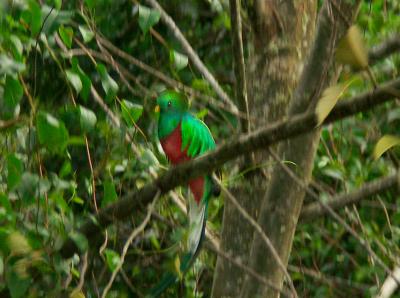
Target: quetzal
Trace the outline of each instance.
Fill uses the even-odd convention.
[[[215,148],[215,142],[209,129],[204,122],[192,115],[189,111],[189,107],[188,102],[185,96],[174,91],[164,91],[158,96],[156,109],[160,112],[158,123],[158,136],[163,150],[171,163],[174,165],[188,161],[207,152]],[[219,187],[210,175],[207,175],[191,179],[188,183],[193,196],[189,196],[189,225],[188,252],[184,254],[180,261],[180,272],[183,274],[188,270],[198,254],[204,234],[207,217],[207,211],[209,200],[212,195],[218,196],[220,191]],[[178,274],[168,273],[155,288],[151,290],[151,297],[158,297],[162,292],[179,279]]]

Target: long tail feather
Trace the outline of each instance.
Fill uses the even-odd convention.
[[[208,204],[205,205],[202,211],[202,217],[200,237],[197,239],[192,239],[196,242],[193,246],[191,245],[189,252],[182,256],[180,260],[180,271],[183,276],[191,266],[197,257],[200,251],[203,238],[204,238],[206,222],[207,214],[207,210]],[[147,297],[151,298],[155,298],[159,297],[164,291],[172,285],[179,280],[178,275],[171,272],[168,272],[156,286],[150,290],[150,292]]]
[[[208,202],[210,195],[219,195],[220,190],[218,184],[209,175],[206,178],[205,193],[200,205],[192,198],[189,199],[189,237],[188,241],[189,251],[180,258],[180,272],[183,276],[187,272],[194,262],[200,252],[202,243],[205,236],[205,230],[207,218]],[[170,286],[179,280],[178,274],[169,272],[162,279],[150,292],[149,297],[154,298],[158,297]]]

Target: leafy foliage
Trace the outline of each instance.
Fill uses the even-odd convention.
[[[206,121],[218,143],[232,136],[238,123],[236,117],[204,99],[216,96],[200,73],[196,72],[179,44],[165,26],[160,23],[160,12],[128,0],[44,1],[0,1],[0,297],[59,297],[64,294],[73,297],[92,297],[103,290],[120,259],[122,248],[131,230],[141,223],[147,208],[139,208],[125,221],[117,222],[98,235],[100,244],[88,240],[79,230],[83,222],[94,218],[98,208],[105,208],[154,179],[154,175],[165,170],[167,162],[155,138],[154,94],[165,88],[175,88],[182,84],[190,91],[192,109]],[[391,103],[377,109],[323,128],[313,176],[323,187],[321,194],[354,190],[364,183],[394,171],[399,154],[398,147],[393,148],[390,154],[374,161],[374,148],[381,135],[397,135],[400,128],[400,109],[397,103]],[[366,252],[336,223],[328,218],[322,218],[315,224],[299,224],[290,264],[317,269],[330,280],[330,276],[340,277],[347,286],[337,289],[334,283],[319,281],[300,273],[291,273],[302,296],[334,296],[356,292],[372,296],[378,291],[374,275],[383,280],[385,272],[371,263]],[[175,269],[174,255],[180,250],[185,238],[186,214],[167,196],[158,202],[152,221],[131,245],[121,272],[114,282],[109,297],[125,297],[144,293],[160,279],[160,272]],[[233,91],[229,9],[224,1],[174,1],[161,1],[205,63],[231,96]],[[350,206],[339,212],[369,243],[388,264],[398,253],[400,218],[397,209],[398,199],[391,191],[364,202],[357,210]],[[400,25],[400,5],[395,1],[363,1],[358,23],[369,47],[384,40]],[[205,250],[182,281],[184,286],[168,289],[169,297],[209,297],[216,256]],[[398,76],[400,58],[397,53],[372,67],[379,83]],[[353,82],[346,92],[352,95],[371,89],[371,84],[362,75],[345,67],[339,83]],[[218,233],[221,227],[223,200],[214,200],[210,203],[209,228]],[[63,259],[59,251],[66,238],[73,239],[80,252],[70,259]],[[231,163],[223,172],[225,184],[240,182],[243,177]],[[88,251],[88,272],[83,271],[84,255]],[[84,288],[77,288],[82,274],[86,274]],[[124,59],[124,54],[139,59],[137,63]],[[109,41],[125,54],[119,53],[103,40]],[[183,188],[176,193],[184,197],[187,191]]]

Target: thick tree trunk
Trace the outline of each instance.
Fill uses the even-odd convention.
[[[280,3],[273,1],[257,0],[246,8],[251,25],[250,56],[247,63],[246,68],[250,116],[253,120],[251,124],[252,128],[281,119],[287,114],[289,100],[296,85],[302,69],[302,65],[313,36],[316,11],[316,0],[297,1],[293,0]],[[267,182],[271,172],[271,168],[268,164],[269,158],[266,151],[253,156],[253,164],[242,164],[241,171],[253,167],[258,169],[246,174],[245,179],[241,179],[240,184],[233,186],[231,190],[241,204],[252,217],[257,218],[258,212],[265,194]],[[229,202],[225,202],[222,233],[221,238],[221,249],[240,259],[244,264],[248,263],[250,249],[253,239],[254,229]],[[218,258],[214,279],[212,297],[238,297],[245,278],[245,273],[229,262],[222,258]]]
[[[320,13],[315,41],[309,58],[290,104],[289,116],[303,112],[310,108],[314,108],[315,103],[330,80],[331,75],[329,71],[337,41],[344,33],[352,19],[352,14],[355,10],[354,6],[343,4],[347,1],[341,1],[340,7],[334,7],[331,1],[325,1]],[[272,176],[260,210],[258,222],[272,242],[284,264],[287,265],[294,235],[305,192],[304,188],[289,176],[279,163],[274,168]],[[313,161],[319,138],[319,128],[314,131],[287,141],[279,146],[279,155],[282,159],[291,161],[295,166],[291,168],[300,178],[306,186],[311,179]],[[284,274],[263,241],[255,235],[251,250],[251,259],[250,264],[253,269],[279,287],[283,284]],[[240,297],[278,297],[279,293],[270,289],[266,288],[253,278],[247,276]]]

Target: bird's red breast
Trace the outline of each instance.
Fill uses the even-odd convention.
[[[179,123],[172,133],[160,140],[161,145],[164,151],[171,163],[175,165],[180,163],[185,162],[191,159],[187,154],[187,147],[182,151],[182,139],[181,124]],[[202,198],[204,190],[204,177],[199,177],[189,181],[189,186],[192,192],[197,203],[199,204]]]

